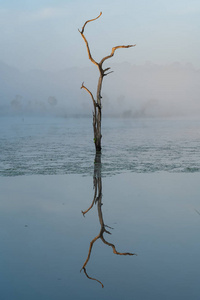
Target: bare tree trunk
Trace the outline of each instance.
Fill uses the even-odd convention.
[[[83,82],[81,88],[84,88],[90,95],[92,99],[94,108],[93,115],[93,122],[94,140],[96,151],[97,152],[101,152],[101,137],[102,139],[101,131],[101,127],[102,111],[101,113],[102,107],[101,101],[102,97],[101,94],[102,84],[104,76],[105,76],[113,72],[114,71],[106,72],[111,69],[110,68],[110,67],[103,69],[102,64],[103,66],[104,61],[112,57],[117,49],[122,48],[129,48],[134,46],[136,45],[131,45],[123,46],[125,45],[113,47],[110,55],[107,56],[102,59],[99,63],[94,60],[91,54],[88,42],[84,34],[84,31],[85,27],[89,22],[94,21],[99,18],[102,14],[102,11],[97,18],[89,20],[85,22],[83,26],[81,31],[79,30],[80,33],[86,45],[88,56],[92,63],[96,65],[98,67],[100,74],[97,87],[97,96],[96,101],[93,96],[93,95],[90,90],[84,86]]]
[[[100,75],[97,88],[97,114],[96,131],[95,142],[96,152],[101,152],[101,137],[102,139],[101,130],[101,107],[102,109],[101,100],[101,90],[102,86],[103,76],[101,73]]]

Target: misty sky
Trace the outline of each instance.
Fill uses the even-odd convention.
[[[56,70],[77,66],[90,66],[84,43],[78,31],[83,25],[86,20],[98,16],[99,12],[103,12],[102,17],[93,23],[88,24],[85,33],[88,39],[94,58],[98,61],[104,56],[110,53],[112,47],[121,44],[137,44],[136,48],[119,50],[112,60],[113,64],[127,61],[132,64],[143,64],[147,61],[159,64],[166,64],[175,62],[192,63],[196,69],[200,68],[199,50],[200,46],[200,0],[194,0],[103,0],[99,1],[91,0],[0,0],[0,61],[23,70],[35,69]]]

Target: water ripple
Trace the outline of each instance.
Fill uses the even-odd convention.
[[[74,174],[72,173],[87,175],[93,173],[95,150],[94,152],[93,137],[91,119],[87,118],[73,119],[50,119],[34,118],[32,119],[0,118],[0,176],[11,176],[41,174],[45,175],[54,174]],[[132,172],[147,173],[163,171],[172,172],[182,172],[191,173],[200,171],[200,120],[138,120],[128,120],[105,118],[103,122],[102,134],[103,132],[102,171],[103,176],[118,174],[122,172]]]

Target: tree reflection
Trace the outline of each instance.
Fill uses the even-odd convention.
[[[102,282],[95,278],[90,277],[86,271],[86,267],[90,259],[91,254],[94,243],[100,238],[102,242],[107,245],[113,249],[113,253],[119,255],[128,255],[132,256],[137,254],[127,252],[123,253],[117,251],[115,245],[107,241],[104,237],[104,233],[111,234],[111,232],[106,228],[113,229],[113,228],[106,225],[105,224],[103,219],[102,206],[102,188],[101,167],[101,154],[97,153],[95,157],[94,166],[93,184],[94,188],[94,195],[93,200],[89,208],[84,211],[82,211],[83,216],[92,209],[95,203],[97,206],[98,215],[100,224],[100,231],[99,233],[90,243],[88,254],[88,255],[81,269],[81,271],[83,270],[88,279],[94,280],[100,283],[103,289],[104,286]]]

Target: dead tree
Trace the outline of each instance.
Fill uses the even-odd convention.
[[[94,108],[93,115],[93,124],[94,140],[96,151],[97,152],[101,152],[101,137],[102,139],[101,131],[102,105],[101,100],[102,98],[101,93],[103,78],[109,74],[113,72],[114,71],[109,71],[110,67],[103,69],[103,63],[108,59],[114,56],[115,51],[120,48],[129,48],[134,46],[136,45],[131,45],[123,46],[125,45],[117,46],[113,47],[111,52],[110,55],[103,57],[99,63],[93,59],[92,55],[91,54],[88,42],[84,34],[85,27],[89,22],[97,20],[102,14],[102,12],[101,12],[98,17],[95,18],[90,20],[87,20],[84,24],[81,31],[79,30],[80,33],[86,45],[88,56],[91,62],[96,65],[100,73],[97,87],[97,91],[96,100],[91,92],[84,84],[84,81],[82,84],[81,89],[85,89],[90,95],[91,96]]]

